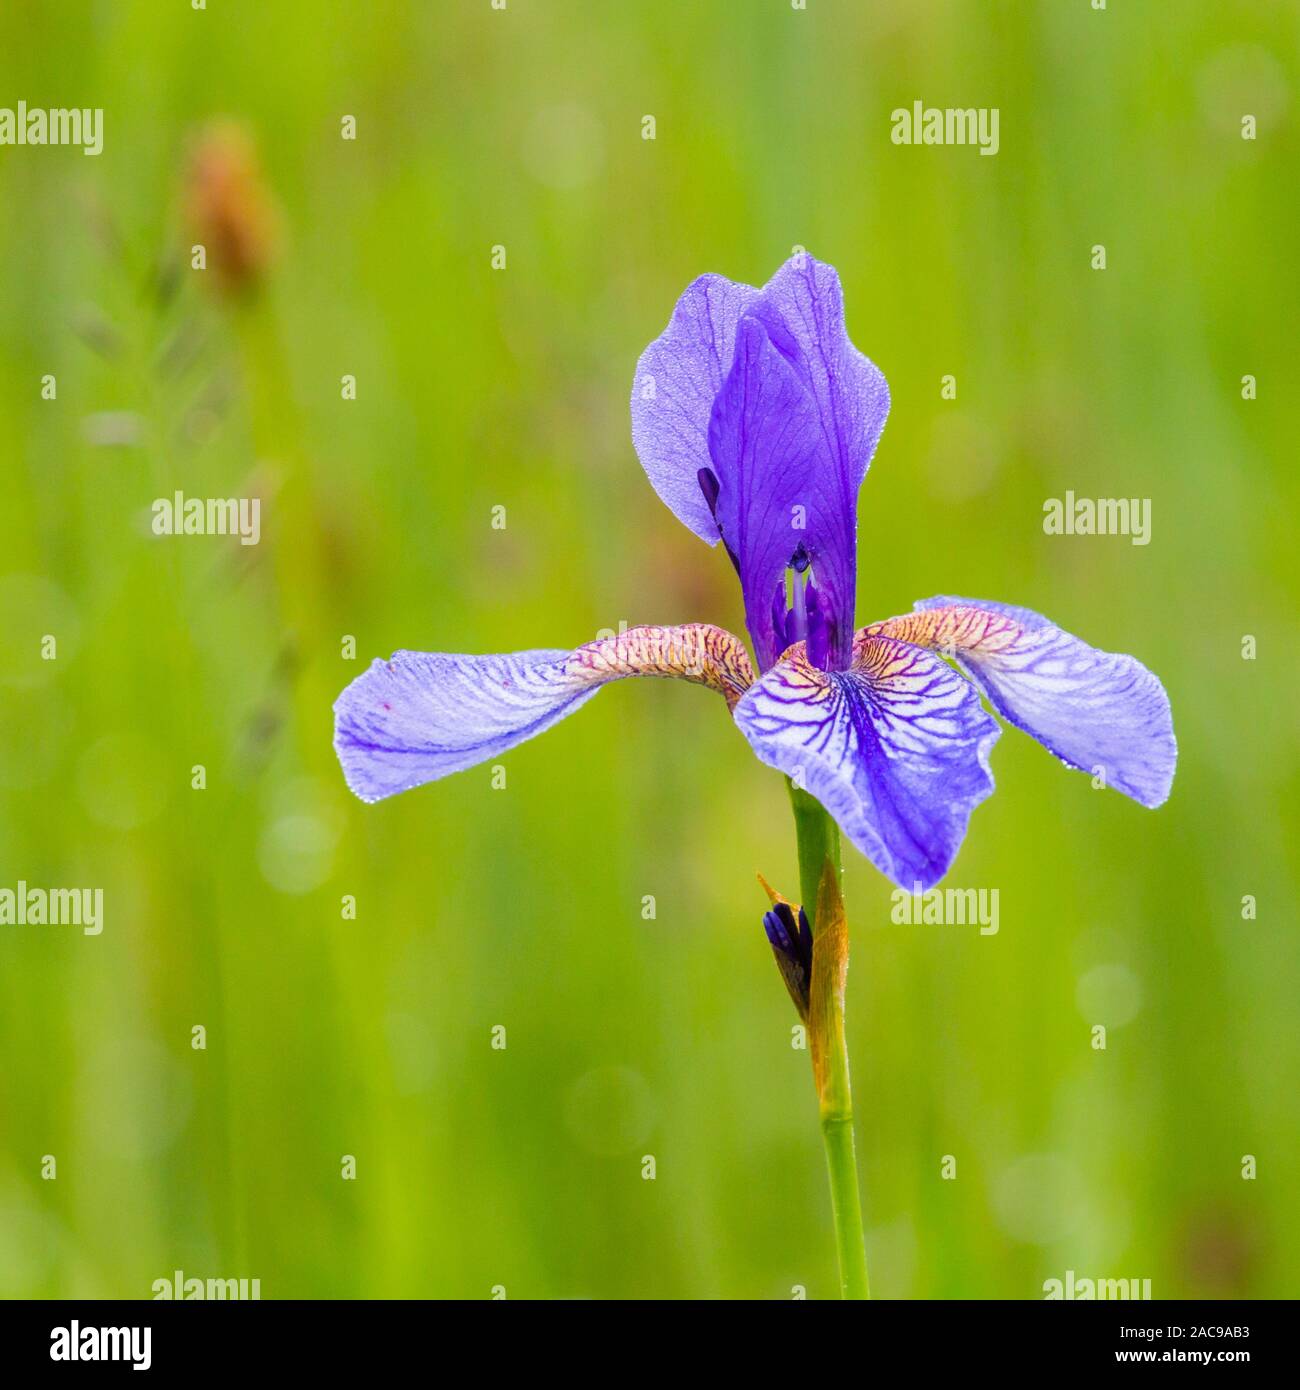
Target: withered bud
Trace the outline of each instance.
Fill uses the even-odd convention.
[[[772,909],[763,916],[763,924],[780,974],[801,1019],[806,1023],[809,1015],[813,954],[813,940],[810,925],[802,907],[789,901],[770,887],[760,874],[760,880],[772,903]]]

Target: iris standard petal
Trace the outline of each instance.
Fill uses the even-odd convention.
[[[711,545],[720,537],[710,503],[701,488],[700,471],[710,467],[707,434],[713,402],[732,364],[737,323],[758,292],[754,288],[713,274],[696,279],[680,297],[665,332],[647,347],[636,367],[631,398],[632,436],[639,459],[658,495],[683,523]]]
[[[483,762],[544,731],[589,700],[603,684],[634,675],[675,677],[706,685],[722,694],[732,709],[752,680],[752,669],[743,642],[730,633],[710,625],[690,624],[673,627],[638,627],[572,650],[535,650],[510,654],[477,656],[399,651],[388,661],[377,660],[342,692],[335,704],[335,747],[349,787],[362,801],[373,802]]]
[[[835,504],[810,532],[807,546],[829,626],[829,664],[837,669],[848,665],[852,641],[856,566],[856,513],[858,492],[885,424],[890,404],[888,387],[881,371],[850,342],[845,326],[842,291],[837,271],[804,252],[792,257],[767,284],[746,312],[761,320],[774,346],[789,362],[813,401],[821,438],[823,486]]]
[[[761,670],[770,667],[788,643],[776,636],[774,600],[783,587],[787,567],[806,536],[815,535],[822,523],[833,523],[835,490],[820,453],[819,429],[813,401],[786,359],[774,348],[763,325],[752,317],[742,319],[737,333],[734,362],[714,403],[708,434],[711,461],[718,483],[716,516],[724,540],[735,560],[742,583],[747,622]]]
[[[1169,795],[1178,755],[1169,702],[1160,680],[1132,656],[1096,650],[1031,609],[963,598],[937,597],[917,603],[915,612],[864,628],[860,642],[882,633],[950,654],[967,671],[1002,717],[1040,742],[1068,766],[1104,777],[1105,783],[1148,807],[1160,806]]]
[[[752,686],[736,707],[735,718],[760,760],[796,779],[831,813],[847,837],[894,883],[906,889],[931,887],[949,868],[964,836],[971,810],[994,790],[987,757],[1001,730],[982,707],[975,689],[937,658],[920,648],[885,636],[856,643],[853,666],[844,672],[826,672],[809,665],[801,645],[794,648]]]

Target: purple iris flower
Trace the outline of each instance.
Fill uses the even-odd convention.
[[[336,747],[349,787],[372,802],[498,756],[574,711],[609,681],[643,674],[692,680],[718,691],[759,760],[785,773],[822,803],[852,842],[896,885],[929,888],[951,867],[974,807],[994,790],[988,755],[1001,730],[979,698],[1058,757],[1151,808],[1167,799],[1177,759],[1169,703],[1159,680],[1133,657],[1097,651],[1032,610],[959,597],[923,600],[912,613],[855,629],[857,494],[884,426],[890,402],[884,376],[848,339],[836,270],[800,252],[760,290],[708,274],[687,287],[665,331],[642,354],[632,386],[632,435],[640,460],[656,492],[685,525],[710,544],[722,543],[739,577],[758,674],[739,638],[714,626],[641,627],[576,648],[478,656],[398,652],[354,680],[336,701]]]

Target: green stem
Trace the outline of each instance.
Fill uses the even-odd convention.
[[[843,1299],[868,1300],[870,1295],[856,1162],[852,1113],[837,1117],[822,1113],[821,1126],[830,1182],[833,1219],[835,1228],[842,1294]]]
[[[842,874],[839,833],[837,825],[814,797],[789,782],[789,791],[795,818],[802,903],[810,924],[816,932],[815,912],[823,866],[829,857],[839,878]]]
[[[819,1099],[821,1128],[827,1163],[842,1293],[842,1298],[862,1300],[870,1297],[855,1150],[849,1065],[844,1030],[842,993],[832,990],[827,1001],[832,1015],[822,1021],[827,1045],[828,1074]],[[827,859],[834,867],[837,879],[842,874],[838,828],[817,800],[790,783],[790,795],[795,818],[803,905],[816,938],[819,929],[815,914],[822,871]]]

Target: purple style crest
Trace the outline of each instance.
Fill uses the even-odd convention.
[[[657,492],[686,525],[712,543],[721,537],[741,578],[748,628],[764,671],[793,642],[808,639],[815,663],[833,670],[848,667],[854,625],[857,495],[886,421],[890,400],[884,376],[847,338],[839,278],[833,268],[799,252],[760,291],[710,275],[697,280],[683,295],[664,334],[647,348],[638,364],[632,395],[633,438],[643,466]],[[788,570],[801,592],[784,602]]]

